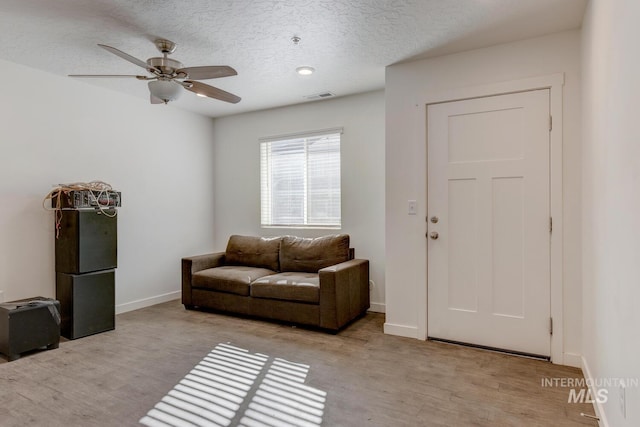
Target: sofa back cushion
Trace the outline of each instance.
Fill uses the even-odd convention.
[[[266,268],[275,271],[279,271],[279,254],[281,241],[281,237],[268,238],[260,237],[232,235],[229,239],[225,253],[225,265],[236,265]]]
[[[313,238],[304,238],[292,236],[283,236],[280,250],[280,270],[284,272],[295,271],[312,273],[316,273],[320,269],[349,260],[349,245],[350,243],[348,234],[339,234]]]

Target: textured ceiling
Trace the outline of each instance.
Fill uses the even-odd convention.
[[[586,0],[204,0],[0,0],[0,58],[58,74],[144,74],[144,70],[98,47],[97,43],[110,45],[142,60],[160,55],[151,41],[161,36],[179,44],[172,57],[187,66],[212,65],[230,65],[238,71],[238,75],[204,82],[241,96],[243,101],[235,105],[196,96],[186,90],[173,106],[213,117],[309,101],[304,96],[329,91],[339,96],[384,88],[385,66],[404,61],[461,51],[580,27]],[[147,83],[133,79],[93,79],[82,81],[148,99]],[[317,70],[312,76],[302,77],[295,74],[295,67],[308,64]],[[302,39],[297,46],[290,40],[294,35]],[[160,104],[148,108],[165,108]]]

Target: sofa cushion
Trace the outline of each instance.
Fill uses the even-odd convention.
[[[339,234],[314,238],[303,238],[291,236],[286,236],[282,238],[280,249],[280,271],[287,272],[291,271],[296,272],[302,272],[317,273],[320,269],[349,260],[349,235],[345,234]]]
[[[275,274],[275,271],[267,269],[244,266],[225,266],[206,269],[193,274],[192,283],[194,287],[202,288],[245,296],[249,296],[249,284],[260,277]]]
[[[319,276],[315,273],[293,272],[285,272],[263,277],[252,282],[250,286],[250,296],[257,298],[264,298],[313,303],[319,303]]]
[[[229,239],[225,253],[225,265],[239,265],[264,268],[276,271],[279,271],[279,253],[281,237],[269,238],[250,236],[246,236],[232,235]]]

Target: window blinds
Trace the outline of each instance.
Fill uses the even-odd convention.
[[[265,139],[260,142],[261,174],[261,226],[314,227],[341,227],[340,161],[340,130],[334,130],[327,133],[320,133]]]

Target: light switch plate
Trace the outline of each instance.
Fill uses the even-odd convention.
[[[416,215],[417,213],[417,201],[415,200],[409,200],[408,203],[408,214],[411,215]]]
[[[4,301],[4,292],[2,291],[0,291],[0,303],[3,303]]]

